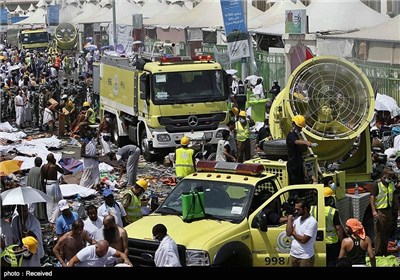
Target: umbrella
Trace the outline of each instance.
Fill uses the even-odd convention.
[[[41,191],[31,187],[19,187],[8,190],[7,190],[1,193],[2,204],[5,205],[22,205],[35,203],[42,202],[46,202],[51,200],[51,198],[45,193]]]
[[[8,160],[0,162],[0,176],[7,176],[11,174],[16,171],[20,170],[23,161],[19,160]]]
[[[89,50],[89,51],[93,50],[97,50],[97,46],[93,44],[86,44],[84,47],[85,50]]]
[[[257,79],[260,77],[255,75],[251,75],[247,77],[246,76],[245,81],[247,81],[252,85],[256,85],[257,81]]]
[[[238,71],[235,69],[229,69],[225,71],[227,72],[226,73],[231,75],[235,75]]]
[[[19,65],[13,65],[9,67],[8,71],[11,72],[15,70],[18,70],[22,67]]]
[[[393,118],[399,115],[400,115],[400,109],[397,104],[397,101],[393,98],[387,95],[377,93],[375,103],[375,110],[378,111],[389,111],[391,115],[391,118]]]

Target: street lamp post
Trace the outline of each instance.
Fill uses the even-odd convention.
[[[116,24],[116,1],[114,0],[112,0],[112,5],[113,21],[113,41],[114,51],[116,51],[117,43],[117,38],[116,29],[117,31]]]

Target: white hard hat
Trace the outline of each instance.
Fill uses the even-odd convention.
[[[67,96],[69,95],[65,94],[60,98],[63,99],[67,99],[69,97]]]

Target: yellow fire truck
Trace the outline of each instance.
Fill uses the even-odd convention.
[[[142,153],[146,160],[151,161],[174,150],[182,137],[188,133],[203,133],[205,143],[216,145],[228,120],[228,87],[226,74],[219,63],[214,62],[210,56],[177,57],[169,56],[160,56],[158,61],[153,61],[140,57],[131,58],[118,55],[104,55],[94,72],[94,88],[100,95],[100,116],[107,112],[112,115],[114,127],[112,135],[113,141],[119,145],[126,144],[129,140],[141,147]]]
[[[47,31],[46,29],[27,29],[21,31],[19,37],[19,46],[29,50],[29,49],[44,50],[48,48],[49,46],[50,39],[50,35]]]

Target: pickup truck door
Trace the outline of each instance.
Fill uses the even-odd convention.
[[[285,210],[281,210],[283,202],[287,202],[291,191],[295,190],[297,191],[301,189],[309,193],[310,200],[313,200],[312,204],[316,205],[318,210],[318,227],[317,236],[315,244],[315,249],[316,255],[315,266],[326,266],[326,247],[324,239],[325,237],[325,223],[324,208],[323,185],[301,185],[294,187],[292,186],[281,189],[274,194],[249,216],[249,225],[252,242],[252,248],[253,266],[262,267],[279,267],[290,266],[289,260],[291,244],[293,237],[286,236],[286,223],[282,224],[272,225],[268,224],[266,231],[260,229],[258,222],[258,216],[265,207],[276,208],[281,216],[286,216]]]

